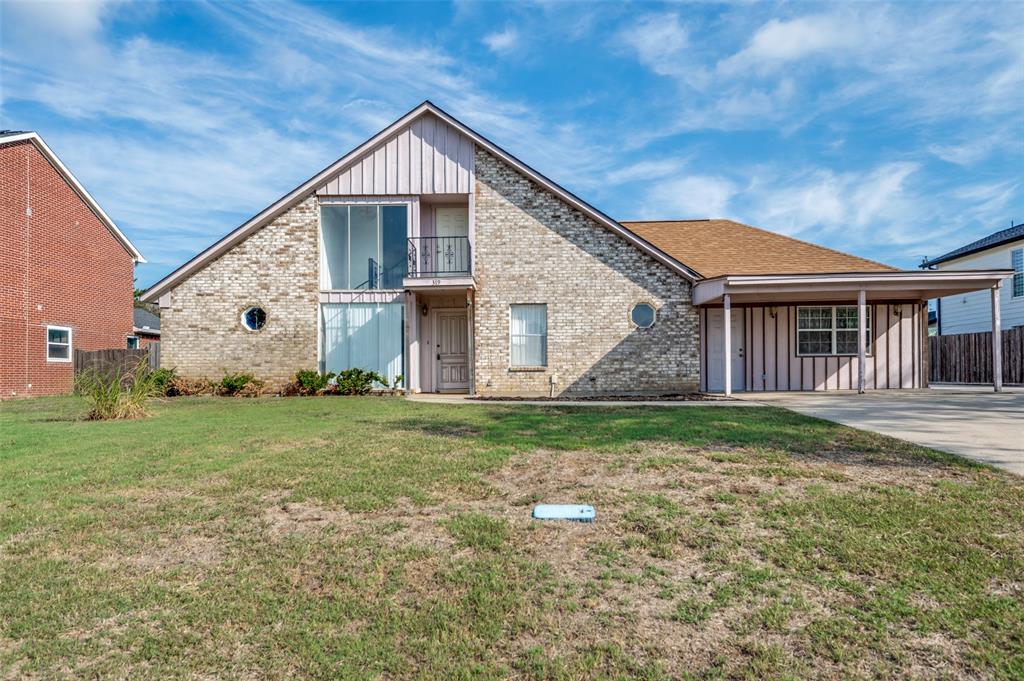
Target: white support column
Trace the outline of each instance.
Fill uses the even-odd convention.
[[[407,307],[407,314],[409,323],[408,354],[407,362],[409,374],[406,381],[410,394],[421,392],[420,379],[420,313],[418,305],[418,295],[414,292],[409,292],[409,303]]]
[[[1002,369],[1000,301],[1000,292],[1001,282],[995,285],[991,290],[992,322],[992,354],[993,386],[995,392],[1002,392]]]
[[[858,393],[863,394],[865,390],[866,339],[866,291],[862,289],[858,291]]]
[[[723,294],[723,306],[724,312],[723,316],[724,370],[724,390],[726,396],[731,396],[732,392],[731,365],[731,299],[729,294]]]
[[[466,289],[467,318],[467,332],[468,336],[467,359],[469,378],[469,382],[468,391],[470,395],[475,395],[475,349],[474,345],[475,339],[475,328],[474,324],[475,316],[475,297],[473,289]]]

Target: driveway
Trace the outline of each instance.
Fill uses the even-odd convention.
[[[811,393],[748,393],[737,396],[744,400],[784,407],[800,413],[891,436],[943,451],[954,453],[975,461],[993,465],[1024,476],[1024,388],[1010,388],[999,394],[991,392],[991,388],[938,387],[929,390],[913,391],[874,391],[861,395],[849,392]]]

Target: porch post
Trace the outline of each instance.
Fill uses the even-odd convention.
[[[994,284],[991,290],[992,322],[992,354],[993,386],[995,392],[1002,392],[1002,371],[1001,338],[1000,297],[1001,282]]]
[[[467,349],[467,366],[469,382],[468,391],[469,395],[475,395],[475,349],[474,345],[475,339],[475,330],[474,326],[475,314],[475,297],[473,289],[467,289],[466,291],[468,344]]]
[[[407,311],[407,316],[409,331],[409,336],[407,345],[408,351],[407,365],[409,373],[406,378],[406,384],[408,388],[408,394],[419,393],[421,389],[419,364],[420,354],[420,331],[418,301],[418,295],[414,292],[409,292]]]
[[[865,390],[866,337],[866,291],[862,288],[858,293],[858,393],[863,394]]]
[[[724,391],[726,396],[731,396],[732,392],[731,375],[731,298],[729,294],[723,294],[723,308],[724,312],[723,319],[724,326],[723,330],[724,356]]]

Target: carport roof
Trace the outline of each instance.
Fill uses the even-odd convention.
[[[869,301],[900,301],[921,300],[992,288],[999,285],[1004,278],[1013,274],[1012,270],[1002,269],[992,270],[847,272],[812,274],[760,275],[726,275],[698,282],[693,288],[693,304],[698,305],[721,305],[725,294],[729,294],[731,303],[740,304],[856,300],[859,291],[864,290]]]

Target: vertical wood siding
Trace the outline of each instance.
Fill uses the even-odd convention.
[[[752,307],[734,308],[733,314],[745,315],[744,362],[748,391],[793,391],[856,390],[859,358],[855,356],[801,357],[797,355],[796,336],[796,305],[778,305],[773,319],[770,307]],[[899,305],[872,304],[867,307],[872,313],[873,352],[867,355],[865,365],[865,385],[867,389],[922,388],[924,354],[921,349],[922,327],[925,312],[920,304],[904,303]],[[707,330],[705,309],[701,316],[702,390],[707,387]]]
[[[432,115],[425,115],[411,123],[354,161],[318,188],[316,194],[323,196],[439,194],[469,194],[473,185],[474,171],[474,142],[454,128]]]

